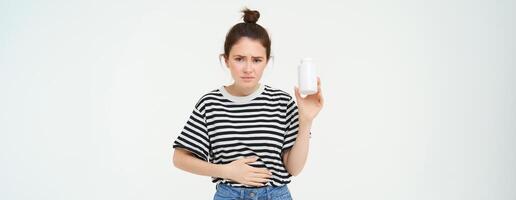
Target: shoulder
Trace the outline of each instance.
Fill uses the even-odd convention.
[[[279,89],[266,85],[264,93],[264,95],[269,95],[269,98],[275,99],[281,101],[279,102],[283,102],[283,105],[286,106],[287,110],[296,109],[297,109],[297,105],[294,97],[287,92],[280,89]]]
[[[264,88],[264,92],[263,94],[267,96],[285,99],[289,101],[293,101],[293,97],[287,92],[283,90],[267,85],[266,84]]]
[[[217,88],[203,94],[199,100],[201,101],[206,99],[216,97],[214,98],[221,97],[223,96],[222,93],[221,93],[219,88]]]
[[[199,99],[195,105],[196,108],[200,110],[203,110],[200,108],[204,107],[204,104],[208,101],[225,101],[222,94],[221,95],[220,90],[221,89],[217,88],[203,94],[202,95]]]

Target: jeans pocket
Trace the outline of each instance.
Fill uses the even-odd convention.
[[[236,200],[240,199],[238,197],[230,196],[226,196],[217,192],[216,194],[215,192],[214,199],[215,200]]]
[[[291,194],[287,186],[284,186],[274,189],[271,194],[272,200],[290,200],[292,199]]]
[[[285,193],[283,194],[278,196],[274,196],[273,195],[272,200],[292,200],[291,194],[289,193]]]

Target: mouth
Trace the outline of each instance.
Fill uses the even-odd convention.
[[[253,77],[241,77],[243,80],[248,81],[252,80],[255,78]]]

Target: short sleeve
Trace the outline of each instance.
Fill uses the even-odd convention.
[[[173,148],[182,148],[194,154],[198,158],[205,161],[209,161],[210,153],[210,145],[204,112],[198,110],[196,105],[191,114],[180,134],[174,142],[173,144]]]
[[[289,101],[287,107],[286,120],[287,126],[283,144],[282,151],[288,150],[294,146],[298,134],[299,122],[299,117],[298,108],[293,98]]]

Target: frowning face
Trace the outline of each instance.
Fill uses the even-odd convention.
[[[262,76],[264,70],[267,64],[266,51],[265,47],[257,40],[254,40],[247,37],[242,37],[239,41],[234,44],[230,50],[229,54],[225,60],[230,71],[233,79],[236,85],[242,88],[254,88],[259,82]]]

